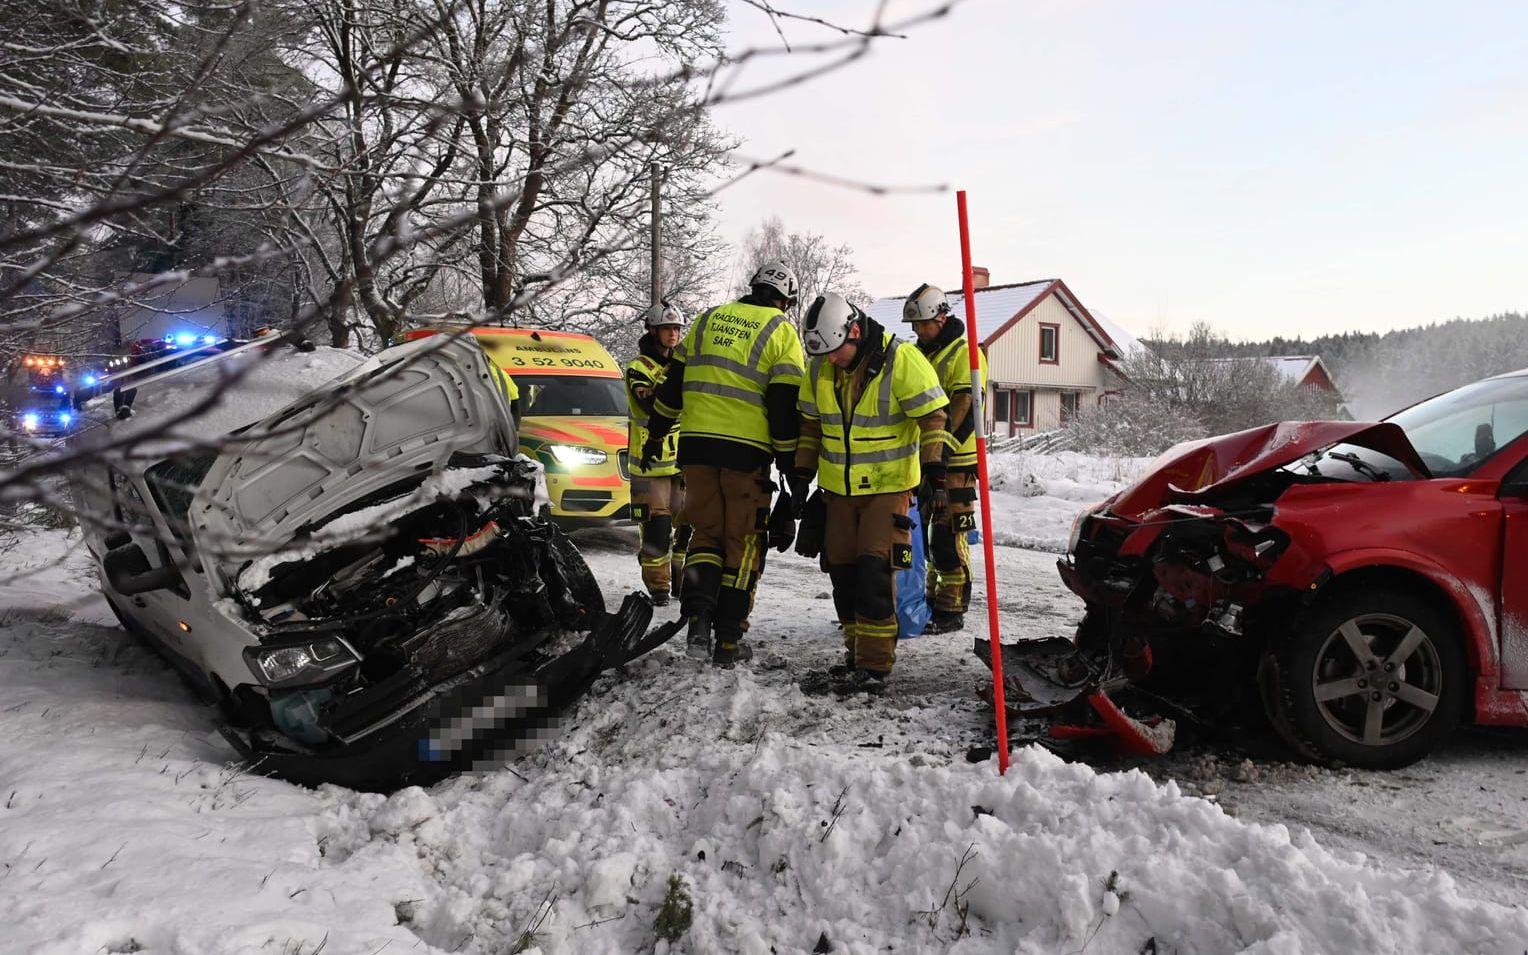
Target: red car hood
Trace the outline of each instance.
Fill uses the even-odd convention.
[[[1119,493],[1107,509],[1113,514],[1129,519],[1140,519],[1144,513],[1169,503],[1197,501],[1317,451],[1342,442],[1380,452],[1401,461],[1422,476],[1429,473],[1400,426],[1389,422],[1284,422],[1175,446],[1158,459],[1145,476]]]

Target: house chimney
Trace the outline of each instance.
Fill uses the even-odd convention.
[[[990,283],[990,272],[986,267],[972,266],[972,275],[973,289],[978,290],[983,289],[988,287]]]

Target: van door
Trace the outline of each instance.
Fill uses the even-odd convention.
[[[156,517],[139,483],[112,467],[108,470],[114,518],[117,526],[107,537],[122,531],[141,549],[152,569],[172,566],[176,560],[167,543],[168,533]],[[125,612],[139,623],[153,636],[181,655],[186,656],[185,636],[177,624],[179,607],[190,597],[184,582],[177,586],[128,596],[112,592],[112,600]]]

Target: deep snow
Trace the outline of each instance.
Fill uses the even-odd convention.
[[[0,581],[0,902],[0,952],[362,953],[405,952],[805,952],[825,938],[835,952],[1178,953],[1521,952],[1528,943],[1528,911],[1514,904],[1528,871],[1520,796],[1528,747],[1468,744],[1403,774],[1334,773],[1269,763],[1215,765],[1200,755],[1152,768],[1186,781],[1158,783],[1140,771],[1100,772],[1033,747],[1017,750],[1008,776],[965,759],[969,746],[989,742],[988,717],[971,692],[986,671],[968,652],[970,634],[903,642],[893,691],[881,700],[803,697],[794,681],[838,656],[825,577],[794,555],[771,554],[752,630],[761,652],[752,668],[713,672],[666,648],[599,682],[555,742],[508,768],[383,797],[328,787],[313,792],[242,772],[202,707],[162,663],[115,627],[81,557],[59,532],[36,532],[0,563],[33,572]],[[1081,458],[998,462],[1006,481],[996,498],[1003,529],[1057,549],[1076,512],[1119,486],[1113,463]],[[1009,635],[1067,634],[1080,606],[1057,582],[1051,556],[1007,547],[998,549],[1003,624]],[[638,583],[632,536],[620,531],[580,536],[612,604]],[[693,922],[677,943],[655,942],[654,917],[674,874],[694,904]],[[1051,493],[1026,498],[1007,489],[1035,471]],[[1212,798],[1253,819],[1299,821],[1296,828],[1233,819]],[[1448,841],[1441,870],[1427,844],[1432,833]],[[1476,773],[1494,788],[1476,798]]]

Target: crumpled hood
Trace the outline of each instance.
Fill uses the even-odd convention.
[[[1109,512],[1128,519],[1138,519],[1150,510],[1175,502],[1195,502],[1300,459],[1311,453],[1343,442],[1392,456],[1423,476],[1429,473],[1401,427],[1394,423],[1319,421],[1315,422],[1284,422],[1174,446],[1162,455],[1143,478],[1121,491],[1108,505]]]
[[[296,539],[325,518],[410,479],[444,472],[457,452],[513,457],[517,443],[508,400],[493,380],[484,350],[471,339],[425,338],[388,349],[226,440],[218,457],[197,490],[188,513],[204,567],[220,593],[229,593],[246,561],[301,544]]]

